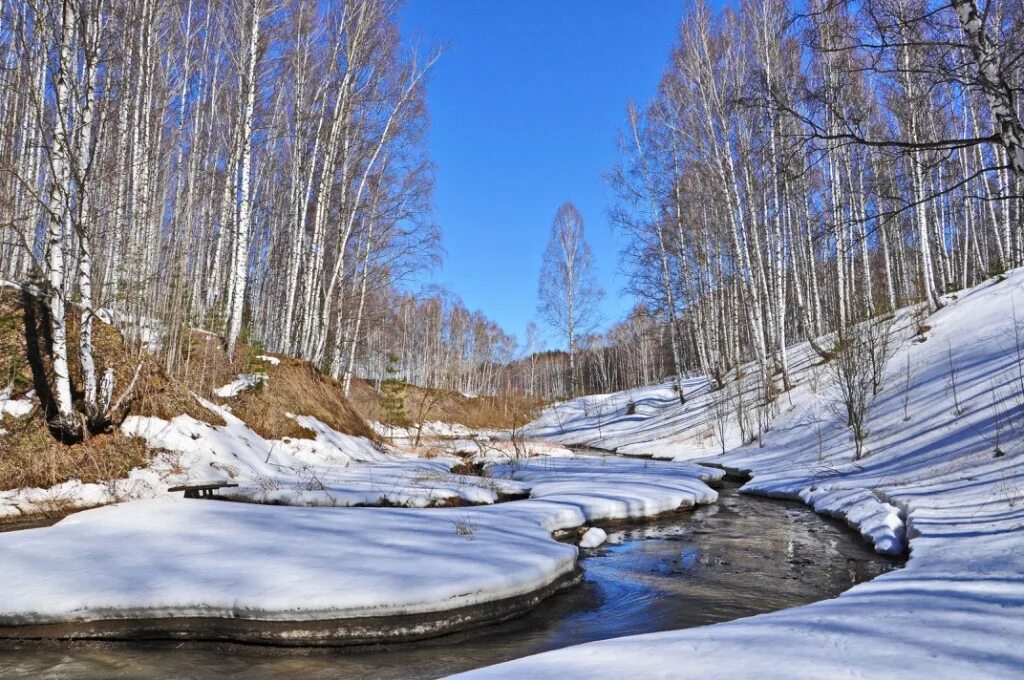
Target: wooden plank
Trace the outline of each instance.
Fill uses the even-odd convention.
[[[181,491],[185,492],[187,497],[196,497],[192,494],[197,494],[201,492],[211,492],[218,489],[225,488],[237,487],[238,483],[224,482],[212,482],[214,483],[196,484],[180,485],[168,488],[168,492],[176,492]]]

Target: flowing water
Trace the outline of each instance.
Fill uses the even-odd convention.
[[[63,678],[324,678],[432,678],[570,645],[619,636],[705,625],[829,598],[896,565],[874,554],[854,532],[797,504],[739,495],[733,484],[721,489],[719,503],[668,517],[609,529],[609,543],[582,556],[585,582],[542,603],[536,610],[511,622],[417,644],[365,649],[300,650],[207,643],[6,643],[0,646],[0,677]]]

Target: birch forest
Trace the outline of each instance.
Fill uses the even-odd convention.
[[[431,169],[424,151],[424,83],[436,55],[425,56],[400,44],[395,23],[396,3],[386,0],[322,3],[299,0],[117,0],[3,1],[0,23],[1,196],[0,275],[17,282],[34,281],[46,294],[51,318],[56,400],[65,418],[72,418],[67,371],[68,352],[81,353],[87,405],[103,412],[102,378],[91,360],[90,327],[96,315],[105,315],[160,352],[170,368],[180,361],[180,337],[194,327],[220,333],[230,354],[239,339],[310,361],[346,383],[372,343],[369,327],[402,305],[395,283],[437,258],[438,232],[429,217]],[[64,316],[71,306],[81,317],[81,347],[68,347]]]
[[[612,179],[620,199],[613,218],[631,237],[627,255],[633,289],[669,328],[675,375],[698,370],[722,386],[728,374],[745,361],[756,361],[766,399],[791,386],[786,345],[806,339],[825,357],[853,324],[918,302],[935,312],[943,297],[1022,263],[1022,138],[1020,98],[1024,52],[1024,12],[1020,2],[869,0],[857,3],[816,0],[793,6],[781,0],[749,0],[716,15],[700,0],[688,8],[655,101],[645,111],[631,106],[621,143],[623,158]]]
[[[605,333],[572,325],[566,352],[547,347],[533,326],[522,341],[443,290],[409,294],[402,283],[440,258],[440,230],[431,215],[433,168],[427,154],[425,90],[439,54],[405,42],[397,31],[397,0],[0,0],[0,277],[35,286],[49,310],[55,398],[65,428],[77,428],[68,367],[71,353],[79,358],[85,414],[102,420],[116,389],[92,356],[93,319],[114,320],[173,368],[183,360],[181,339],[195,328],[216,333],[230,355],[239,341],[308,361],[349,388],[353,375],[380,380],[394,363],[408,382],[474,394],[513,391],[549,398],[639,386],[673,375],[679,380],[691,371],[710,375],[720,384],[742,361],[756,361],[767,396],[790,385],[786,346],[806,338],[827,354],[829,334],[916,301],[937,310],[944,296],[1020,264],[1024,141],[1021,118],[1024,10],[1020,1],[836,0],[749,0],[717,14],[699,0],[688,5],[656,96],[648,107],[629,106],[621,131],[621,163],[608,174],[617,201],[610,214],[625,242],[624,261],[639,306]],[[77,317],[79,343],[69,347],[68,316]]]

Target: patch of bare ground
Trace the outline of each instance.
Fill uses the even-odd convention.
[[[181,352],[182,360],[174,372],[178,379],[197,394],[230,407],[232,414],[244,421],[250,428],[265,438],[311,438],[313,433],[299,425],[289,414],[312,416],[339,432],[374,439],[373,432],[344,396],[342,385],[304,361],[276,355],[277,363],[258,358],[266,355],[262,350],[244,343],[236,344],[234,359],[230,361],[219,337],[206,332],[194,331],[184,341],[186,345]],[[233,397],[222,399],[214,396],[214,390],[233,381],[241,374],[267,374],[266,381]]]
[[[413,422],[438,421],[461,424],[473,429],[510,429],[517,428],[534,419],[545,404],[542,400],[516,394],[471,397],[453,391],[424,388],[408,384],[404,391],[404,412]],[[382,395],[373,382],[353,377],[350,393],[350,400],[354,409],[367,421],[384,422],[386,418]]]
[[[117,428],[128,414],[142,414],[168,418],[184,413],[209,421],[218,422],[219,418],[198,404],[183,385],[166,375],[157,361],[143,350],[130,347],[118,330],[98,319],[94,323],[94,354],[99,374],[110,368],[115,376],[114,402],[119,404],[108,423],[101,429],[86,433],[81,440],[70,444],[59,440],[47,425],[55,414],[50,389],[52,374],[49,337],[49,323],[45,306],[26,293],[13,288],[0,288],[0,390],[7,390],[12,398],[24,398],[34,392],[34,407],[26,417],[0,416],[0,425],[7,433],[0,436],[0,490],[27,487],[48,487],[72,479],[91,482],[108,480],[126,476],[131,469],[144,464],[149,456],[143,440],[123,436]],[[79,310],[72,307],[68,320],[70,373],[73,397],[76,401],[82,398],[82,372],[77,350],[79,339]]]
[[[482,476],[485,465],[482,463],[472,463],[468,461],[463,461],[452,467],[450,471],[454,474],[474,476]]]

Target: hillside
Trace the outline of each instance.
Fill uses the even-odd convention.
[[[159,417],[187,414],[219,421],[215,415],[207,412],[190,395],[188,386],[169,377],[155,360],[145,352],[132,351],[114,326],[97,321],[94,327],[95,354],[99,368],[113,368],[115,379],[115,400],[122,404],[112,415],[113,422],[103,430],[90,433],[81,441],[71,444],[62,443],[50,432],[47,423],[53,412],[49,392],[50,360],[47,344],[48,332],[45,307],[13,286],[3,285],[0,289],[0,452],[0,490],[27,487],[48,487],[72,479],[93,482],[120,478],[147,460],[147,450],[140,440],[123,436],[116,426],[130,413],[144,413]],[[70,357],[74,399],[81,398],[77,352]],[[78,316],[71,314],[69,318],[69,345],[78,346]]]
[[[819,512],[844,519],[882,553],[910,552],[906,567],[854,588],[834,600],[714,626],[605,641],[561,650],[480,671],[473,677],[610,678],[631,674],[696,678],[749,676],[751,668],[772,669],[772,677],[1018,677],[1024,658],[1019,642],[1024,632],[1024,348],[1024,272],[1018,270],[944,299],[945,307],[919,325],[908,311],[892,325],[894,349],[868,416],[864,455],[859,460],[827,366],[800,346],[793,350],[796,386],[781,398],[759,441],[742,443],[734,409],[720,410],[720,396],[698,380],[688,386],[692,398],[681,407],[668,386],[575,400],[550,408],[527,431],[563,442],[583,442],[662,458],[697,459],[749,477],[743,492],[804,501]]]
[[[340,384],[298,360],[263,355],[259,350],[239,342],[234,361],[229,361],[219,338],[202,331],[194,331],[181,340],[180,361],[171,372],[146,349],[133,349],[114,326],[97,319],[94,324],[95,359],[100,372],[110,367],[114,372],[116,408],[107,427],[87,433],[80,441],[69,443],[60,440],[47,426],[53,407],[48,397],[51,369],[47,343],[48,331],[45,307],[13,285],[0,286],[0,492],[8,491],[0,501],[6,508],[0,515],[41,512],[60,514],[66,510],[160,491],[166,484],[146,472],[161,447],[147,447],[145,439],[126,433],[125,420],[143,418],[167,421],[183,417],[215,427],[227,426],[223,411],[209,407],[216,402],[228,407],[231,416],[265,438],[315,438],[317,433],[298,424],[292,413],[305,415],[341,434],[372,439],[376,436],[344,398]],[[70,352],[73,397],[80,398],[81,372],[77,352]],[[68,316],[69,346],[76,347],[79,340],[77,314]],[[251,389],[223,390],[241,377],[258,376]],[[211,400],[206,406],[200,396]]]
[[[515,394],[470,396],[449,390],[433,390],[407,384],[403,390],[403,406],[404,422],[394,424],[407,426],[429,421],[437,421],[462,425],[472,429],[517,429],[536,417],[544,401]],[[349,398],[353,408],[367,421],[386,422],[389,416],[385,407],[382,395],[374,383],[354,377]]]

